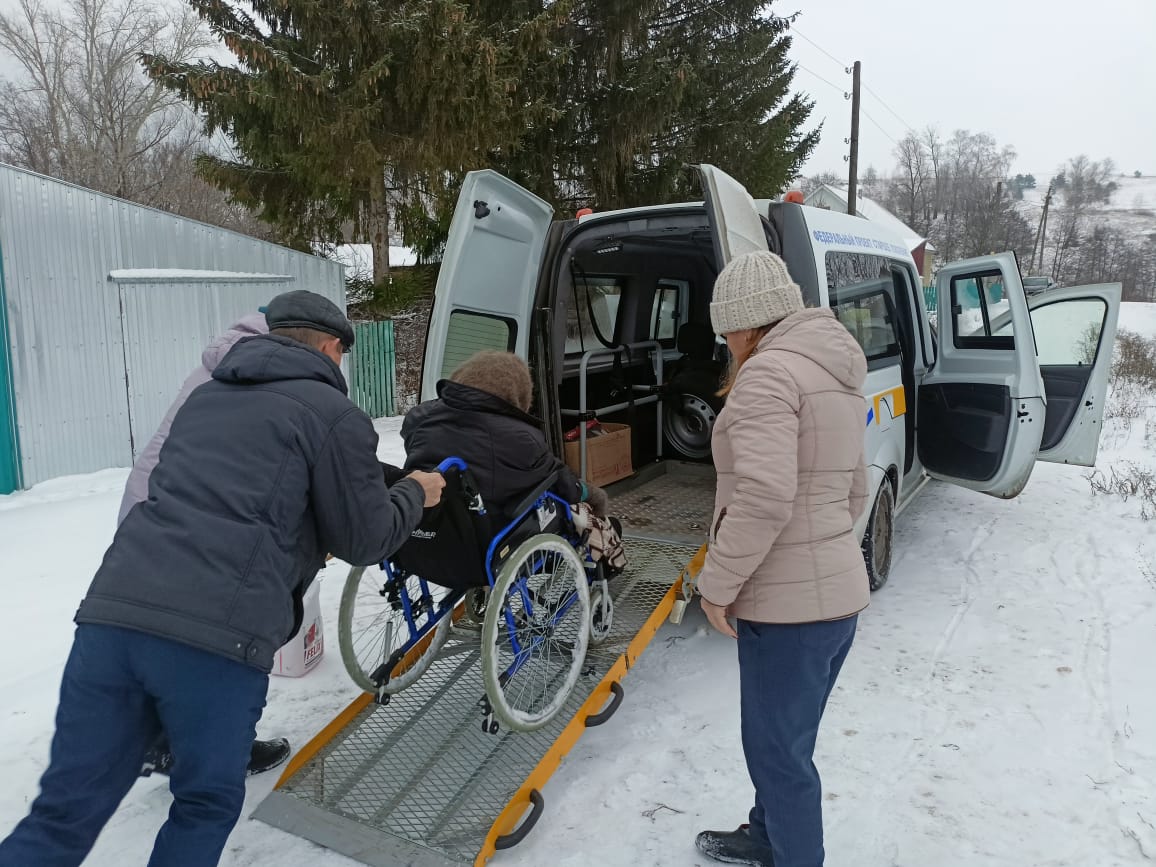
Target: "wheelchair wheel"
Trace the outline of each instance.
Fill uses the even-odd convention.
[[[483,622],[481,664],[486,690],[495,719],[512,731],[532,732],[548,724],[559,713],[581,674],[590,635],[590,596],[587,573],[573,547],[558,535],[542,534],[523,542],[503,566],[490,595]]]
[[[423,595],[419,579],[411,576],[389,588],[387,574],[378,566],[353,568],[347,577],[340,604],[338,626],[338,637],[342,660],[351,679],[365,691],[380,694],[394,694],[413,684],[428,668],[447,639],[452,621],[452,611],[444,611],[428,636],[403,655],[387,681],[386,662],[412,642],[412,632],[405,618],[401,594],[405,593],[409,598],[416,626],[420,629],[446,605],[451,592],[437,585],[427,584],[427,592]]]
[[[596,647],[602,645],[608,638],[613,626],[614,603],[604,580],[597,583],[591,591],[590,645]]]

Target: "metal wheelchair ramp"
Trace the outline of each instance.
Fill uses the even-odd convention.
[[[258,808],[253,817],[374,867],[439,867],[485,863],[498,850],[512,846],[527,834],[545,806],[539,791],[585,728],[608,720],[622,697],[620,681],[669,614],[681,572],[695,554],[695,547],[628,538],[629,571],[610,582],[615,605],[612,631],[605,643],[588,651],[586,669],[563,711],[546,728],[525,735],[504,730],[495,735],[484,733],[479,702],[484,696],[477,639],[457,627],[436,661],[420,680],[382,707],[366,695],[355,701],[293,759],[275,789]]]

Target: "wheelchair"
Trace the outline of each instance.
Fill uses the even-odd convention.
[[[549,490],[557,477],[547,479],[516,508],[514,520],[494,534],[484,504],[463,461],[450,457],[437,468],[447,479],[441,505],[426,511],[423,520],[400,551],[376,567],[354,567],[347,578],[340,605],[338,635],[343,663],[354,682],[381,703],[415,683],[432,665],[453,631],[456,639],[480,643],[480,664],[485,695],[480,701],[483,731],[496,734],[502,726],[521,733],[541,729],[559,714],[582,672],[588,647],[603,642],[612,627],[613,609],[603,564],[593,561],[585,544],[581,517]]]

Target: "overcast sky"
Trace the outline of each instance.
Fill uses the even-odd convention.
[[[957,128],[988,132],[1018,150],[1016,170],[1048,179],[1064,160],[1084,152],[1094,159],[1112,157],[1122,171],[1156,174],[1156,0],[863,0],[776,0],[772,10],[778,15],[799,9],[791,55],[800,66],[794,86],[815,98],[814,122],[825,120],[821,142],[804,168],[805,175],[830,170],[846,176],[851,102],[842,95],[851,89],[851,77],[843,69],[856,59],[862,61],[864,85],[860,137],[860,174],[872,164],[882,173],[892,170],[894,143],[910,125],[918,130],[935,123],[947,137]]]

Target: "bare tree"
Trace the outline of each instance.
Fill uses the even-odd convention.
[[[930,125],[924,131],[922,141],[926,152],[932,180],[932,189],[930,194],[926,197],[929,207],[925,215],[925,219],[928,225],[938,219],[943,207],[943,198],[946,182],[944,160],[944,144],[937,127]]]
[[[1062,279],[1072,265],[1071,259],[1075,249],[1082,243],[1088,221],[1088,213],[1095,205],[1108,203],[1118,186],[1111,178],[1116,174],[1116,166],[1112,160],[1092,161],[1085,155],[1080,155],[1068,161],[1054,181],[1056,187],[1061,193],[1064,205],[1058,223],[1058,230],[1055,236],[1052,272],[1053,279]]]
[[[19,72],[0,81],[0,160],[123,198],[255,234],[267,234],[249,212],[233,203],[195,175],[194,158],[208,146],[193,114],[177,96],[145,76],[140,60],[142,54],[163,53],[192,61],[215,45],[191,7],[166,0],[158,4],[142,0],[67,0],[62,6],[37,0],[22,0],[11,13],[0,13],[0,52],[10,56]]]
[[[910,132],[898,142],[895,151],[897,160],[896,173],[892,187],[892,193],[900,207],[901,213],[908,225],[919,231],[925,231],[923,216],[925,209],[926,188],[929,178],[929,170],[927,153],[923,142],[914,132]]]

